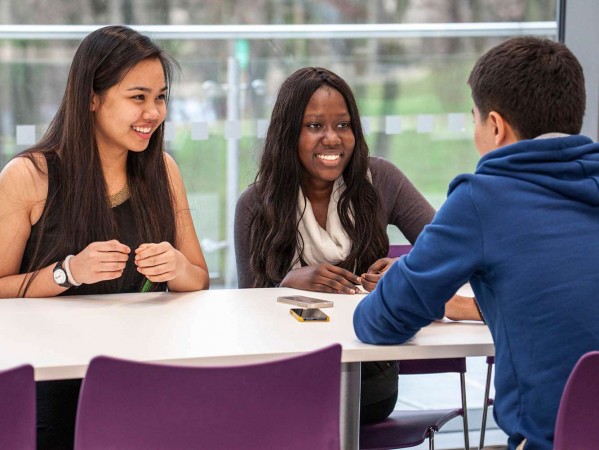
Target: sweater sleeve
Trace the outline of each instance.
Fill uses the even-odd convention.
[[[250,223],[252,210],[252,206],[254,198],[254,190],[251,185],[239,198],[236,205],[234,227],[234,242],[237,272],[238,288],[249,288],[253,286],[252,277],[250,270],[250,253],[248,245],[250,238]]]
[[[373,157],[369,159],[373,184],[378,191],[387,213],[388,224],[393,224],[399,229],[409,242],[413,244],[425,226],[431,222],[435,214],[435,210],[420,192],[416,188],[401,170],[392,163],[384,159]]]
[[[443,317],[445,304],[457,290],[475,274],[483,270],[484,245],[482,227],[475,205],[472,200],[471,187],[468,182],[462,182],[450,195],[429,226],[425,228],[411,252],[392,265],[378,283],[376,289],[363,299],[355,310],[353,323],[356,334],[361,341],[376,344],[396,344],[405,342],[426,325]]]

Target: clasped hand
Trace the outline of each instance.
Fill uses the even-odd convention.
[[[132,249],[116,240],[111,241],[93,242],[70,260],[70,267],[73,278],[79,283],[90,284],[121,277]],[[135,251],[134,261],[138,271],[153,282],[165,282],[174,279],[177,273],[178,260],[180,252],[167,242],[159,243],[146,243],[139,246]]]
[[[374,289],[386,270],[398,259],[396,258],[381,258],[371,265],[366,273],[359,276],[345,269],[326,263],[302,267],[297,269],[291,270],[281,282],[281,286],[314,291],[350,294],[356,293],[360,291],[357,285],[362,285],[364,289],[370,292]]]
[[[307,266],[292,270],[287,274],[281,283],[281,286],[313,291],[336,293],[353,294],[359,292],[357,287],[361,282],[360,278],[348,270],[326,263]]]

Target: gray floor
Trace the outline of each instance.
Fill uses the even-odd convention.
[[[439,374],[437,375],[400,375],[399,384],[399,396],[396,409],[419,409],[450,408],[457,407],[461,404],[459,378],[459,374]],[[482,357],[467,358],[466,390],[469,416],[470,448],[478,448],[482,409],[487,371],[486,358]],[[448,449],[464,449],[461,418],[457,418],[445,425],[435,438],[435,448],[439,450]],[[484,445],[496,445],[505,444],[507,436],[499,429],[492,418],[492,408],[489,413]],[[414,449],[428,449],[428,442],[425,442]],[[491,385],[491,397],[495,394]]]

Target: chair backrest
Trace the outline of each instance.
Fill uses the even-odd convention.
[[[587,449],[596,448],[599,442],[599,428],[596,423],[599,415],[599,351],[592,351],[582,356],[573,369],[566,383],[561,399],[557,416],[554,439],[554,450],[579,449]]]
[[[36,449],[36,422],[35,399],[35,385],[32,365],[24,365],[8,370],[0,371],[0,449],[31,450]]]
[[[105,357],[97,357],[91,362],[83,382],[76,424],[75,449],[82,450],[113,448],[176,449],[266,449],[270,448],[305,449],[339,449],[340,368],[341,346],[334,345],[324,349],[294,357],[271,362],[243,366],[203,367],[174,366],[134,362]]]
[[[387,256],[391,258],[396,258],[406,254],[410,252],[412,248],[412,245],[406,244],[394,244],[389,246],[388,254]]]

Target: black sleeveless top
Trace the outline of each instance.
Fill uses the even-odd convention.
[[[121,204],[111,209],[117,225],[117,234],[116,239],[130,248],[131,252],[122,276],[118,280],[103,281],[92,284],[83,284],[78,287],[72,287],[59,295],[75,295],[140,292],[146,279],[143,275],[138,272],[134,263],[135,249],[143,243],[135,223],[130,198]],[[59,232],[58,217],[59,204],[51,211],[47,211],[48,201],[41,216],[47,215],[43,239],[40,245],[40,252],[44,252],[49,246],[53,245],[52,236],[58,236]],[[25,248],[19,273],[25,273],[30,271],[29,267],[34,253],[38,238],[41,232],[41,220],[32,226],[30,235]],[[56,161],[57,156],[45,154],[48,168],[48,198],[52,198],[58,189],[59,171]],[[152,291],[158,290],[162,291],[166,290],[166,283],[153,283]],[[63,259],[68,255],[62,255],[59,259]],[[57,196],[57,202],[62,201]]]

